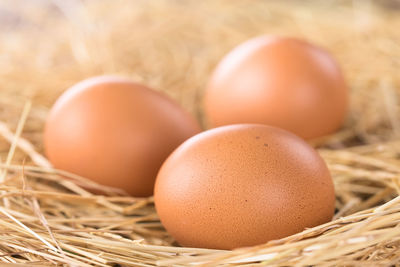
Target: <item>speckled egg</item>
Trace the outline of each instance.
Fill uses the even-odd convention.
[[[210,126],[214,127],[237,123],[259,123],[279,127],[292,132],[305,139],[311,139],[331,134],[340,128],[346,117],[348,106],[348,89],[343,75],[338,64],[330,54],[325,50],[305,41],[298,39],[273,36],[268,35],[255,38],[243,43],[234,49],[222,59],[211,76],[205,95],[204,102],[205,112]]]
[[[335,203],[334,186],[329,172],[325,163],[318,153],[304,141],[293,134],[279,128],[254,124],[239,124],[216,128],[199,134],[187,140],[172,153],[164,163],[158,174],[154,193],[156,209],[162,223],[170,234],[183,246],[226,249],[262,244],[270,240],[282,238],[302,231],[308,227],[312,227],[330,221],[334,213]]]
[[[179,106],[165,95],[124,78],[105,76],[101,76],[85,80],[73,86],[62,94],[51,109],[45,125],[44,142],[45,152],[51,162],[56,168],[68,171],[88,178],[101,184],[122,189],[134,196],[142,197],[152,195],[156,176],[159,169],[163,162],[172,151],[184,141],[201,130],[197,122]]]

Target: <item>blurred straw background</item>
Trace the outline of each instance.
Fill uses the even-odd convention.
[[[0,262],[35,265],[106,266],[115,264],[131,266],[186,266],[192,263],[210,265],[268,264],[272,266],[345,265],[400,266],[400,217],[400,120],[400,5],[398,1],[337,0],[321,1],[246,1],[113,0],[89,1],[1,0],[0,8],[0,180],[5,182],[0,185]],[[151,199],[136,199],[118,195],[108,187],[108,197],[89,194],[81,186],[100,187],[83,178],[53,170],[42,155],[42,128],[49,108],[62,91],[84,78],[102,74],[117,74],[129,77],[168,94],[202,121],[201,101],[203,89],[213,68],[226,52],[244,40],[262,34],[275,34],[301,37],[328,49],[341,64],[351,89],[351,110],[345,126],[336,134],[313,142],[327,162],[334,177],[337,194],[337,213],[333,222],[306,231],[297,235],[257,247],[241,249],[232,252],[178,247],[162,228],[155,213]],[[62,179],[60,175],[69,176],[70,180]]]

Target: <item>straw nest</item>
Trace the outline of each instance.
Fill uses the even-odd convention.
[[[306,266],[310,265],[333,266],[382,266],[399,265],[400,261],[400,124],[399,100],[400,76],[400,17],[395,9],[397,3],[389,1],[298,1],[124,1],[120,0],[88,1],[37,1],[7,0],[0,3],[0,182],[0,261],[6,263],[37,265],[105,266],[114,265],[139,266],[236,265]],[[343,129],[334,135],[313,142],[328,164],[335,182],[337,198],[337,212],[333,221],[292,236],[255,247],[226,251],[178,247],[163,229],[154,210],[152,198],[139,199],[117,194],[112,188],[101,188],[107,192],[106,196],[93,195],[81,187],[101,187],[81,177],[53,169],[42,154],[41,132],[48,109],[59,94],[70,85],[86,77],[107,73],[127,76],[169,94],[201,120],[201,93],[212,69],[225,52],[250,37],[266,33],[296,36],[305,38],[330,50],[342,65],[351,88],[352,99],[350,115]]]

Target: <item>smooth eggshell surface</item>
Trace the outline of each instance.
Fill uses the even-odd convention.
[[[334,186],[329,172],[324,162],[317,152],[301,139],[289,132],[273,127],[261,125],[244,124],[220,127],[199,134],[186,141],[171,154],[163,165],[157,177],[154,196],[157,211],[162,223],[170,234],[183,246],[228,249],[265,243],[270,240],[282,238],[302,231],[306,228],[315,226],[331,221],[335,206]]]
[[[269,36],[262,36],[243,43],[233,50],[221,61],[212,75],[206,91],[204,100],[205,112],[210,126],[214,127],[237,123],[260,123],[279,127],[290,131],[306,139],[316,138],[333,133],[342,125],[346,116],[348,105],[348,89],[338,65],[329,53],[309,43],[298,39]]]
[[[111,77],[103,77],[92,78],[81,82],[67,90],[56,102],[51,110],[46,123],[44,137],[45,152],[52,164],[57,168],[71,172],[91,179],[101,184],[122,189],[134,196],[147,196],[152,195],[156,176],[161,165],[170,153],[185,140],[200,131],[198,123],[175,103],[165,96],[157,92],[123,78]]]

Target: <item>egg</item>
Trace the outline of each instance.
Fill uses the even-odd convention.
[[[230,249],[261,244],[271,240],[282,238],[302,231],[308,227],[316,226],[330,221],[334,213],[335,199],[333,182],[326,165],[317,152],[299,137],[282,129],[258,124],[239,124],[215,128],[196,135],[186,141],[169,156],[162,166],[158,174],[155,187],[154,198],[157,212],[166,230],[183,246],[222,249]]]
[[[122,189],[133,196],[142,197],[152,195],[156,176],[159,169],[163,162],[172,151],[184,141],[201,130],[196,120],[170,99],[166,96],[141,85],[124,78],[108,76],[89,78],[73,86],[61,95],[52,108],[49,114],[45,125],[44,140],[45,153],[54,167],[71,172],[90,179],[100,184]]]
[[[311,139],[331,134],[340,128],[345,119],[348,107],[348,89],[342,73],[338,65],[328,52],[305,41],[298,39],[273,36],[268,35],[255,38],[241,44],[222,59],[211,76],[204,97],[204,107],[209,126],[214,127],[237,123],[257,123],[270,125],[282,128],[292,132],[306,139]]]

